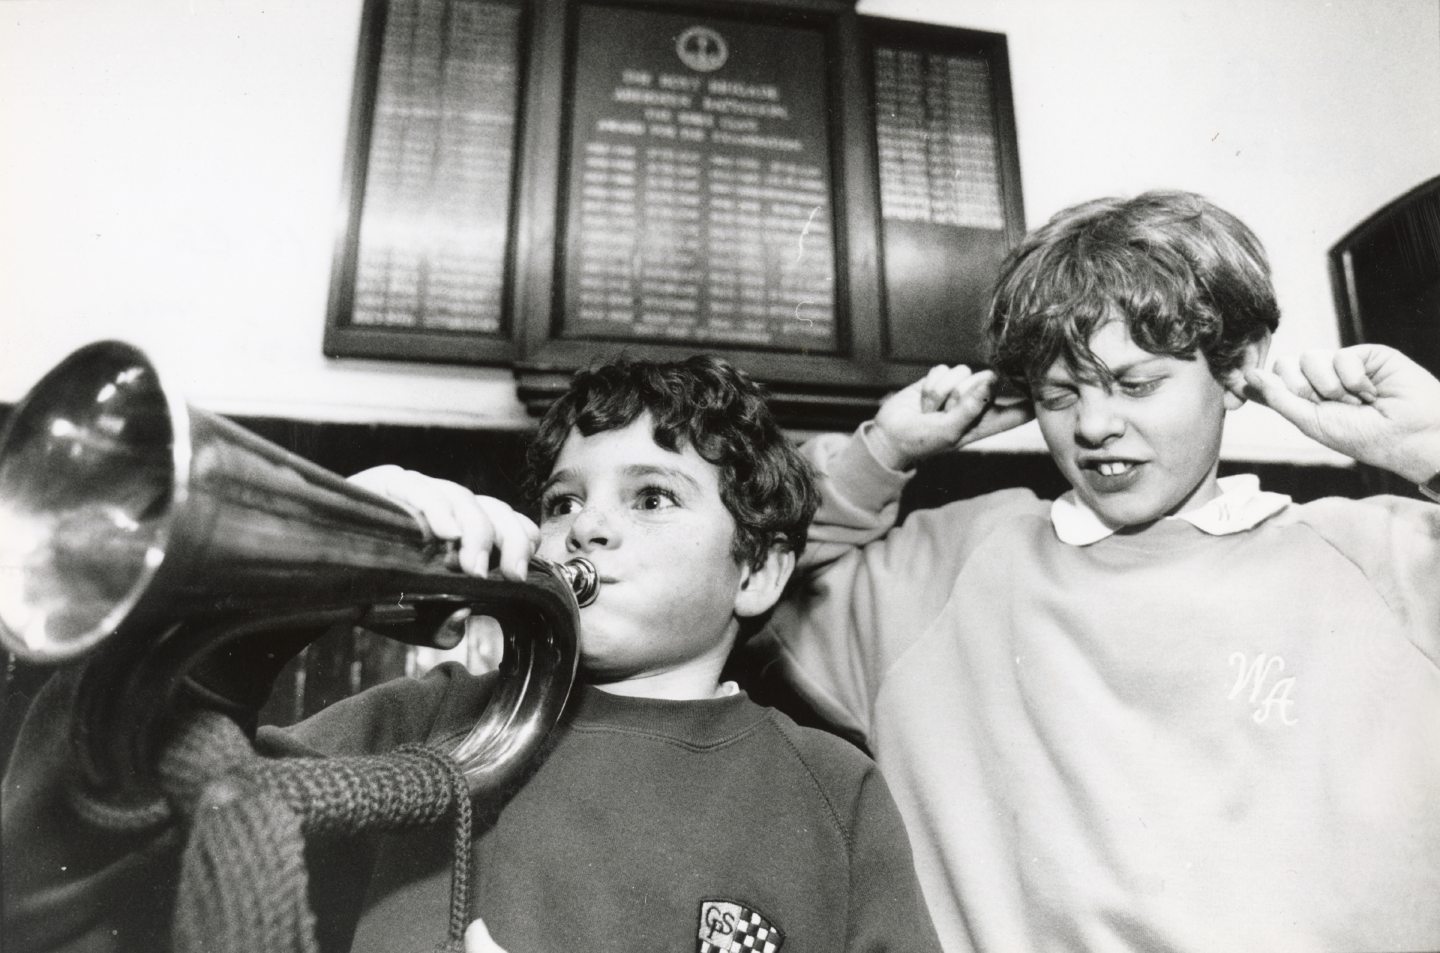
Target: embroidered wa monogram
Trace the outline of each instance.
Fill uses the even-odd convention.
[[[1251,718],[1258,724],[1265,724],[1274,713],[1280,722],[1288,726],[1297,724],[1297,720],[1292,712],[1294,702],[1291,696],[1296,680],[1294,676],[1275,677],[1272,681],[1272,676],[1281,676],[1285,668],[1284,659],[1277,655],[1257,654],[1253,660],[1247,659],[1246,654],[1237,651],[1231,654],[1228,662],[1237,669],[1236,679],[1228,697],[1233,700],[1239,697],[1249,687],[1248,702],[1255,707]]]
[[[717,900],[707,900],[701,902],[697,953],[776,953],[783,943],[784,937],[780,930],[764,918],[759,912],[734,902]]]

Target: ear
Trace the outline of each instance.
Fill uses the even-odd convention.
[[[761,567],[744,566],[735,601],[735,613],[737,617],[748,618],[760,615],[771,609],[779,599],[794,569],[796,560],[794,552],[777,544],[772,544]]]
[[[1262,369],[1265,365],[1271,341],[1271,334],[1267,331],[1262,337],[1247,344],[1242,352],[1240,364],[1236,368],[1226,372],[1221,381],[1226,393],[1224,398],[1226,409],[1232,411],[1238,409],[1248,399],[1245,390],[1245,371],[1251,369]]]

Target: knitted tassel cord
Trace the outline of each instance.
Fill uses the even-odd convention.
[[[453,814],[455,830],[449,923],[441,951],[460,953],[468,920],[472,811],[467,783],[455,760],[424,745],[406,745],[384,755],[325,758],[266,759],[259,756],[238,726],[217,712],[201,711],[184,721],[161,756],[160,771],[167,793],[190,823],[173,923],[175,949],[226,953],[318,953],[314,916],[308,905],[308,875],[304,860],[304,836],[318,833],[347,835],[435,824]]]

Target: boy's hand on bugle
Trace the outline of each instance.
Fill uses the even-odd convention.
[[[465,572],[482,577],[488,574],[493,550],[499,553],[498,567],[503,577],[514,580],[525,580],[530,559],[539,543],[539,529],[533,521],[497,498],[473,494],[464,486],[392,465],[381,465],[350,476],[350,481],[402,505],[413,513],[430,534],[440,539],[459,541],[459,565]]]
[[[936,365],[923,378],[887,398],[874,418],[871,445],[880,462],[896,470],[908,470],[920,461],[943,451],[952,450],[1024,423],[1034,417],[1030,403],[1024,399],[999,396],[999,379],[992,370],[971,371],[966,365]]]
[[[1317,350],[1278,359],[1271,370],[1246,370],[1247,395],[1276,411],[1311,438],[1362,463],[1379,467],[1421,484],[1440,471],[1440,380],[1402,353],[1384,345],[1364,344],[1337,350]]]

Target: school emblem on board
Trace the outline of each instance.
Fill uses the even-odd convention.
[[[735,902],[719,900],[706,900],[701,902],[697,953],[776,953],[784,942],[784,934],[757,911]]]
[[[728,45],[722,35],[712,28],[697,25],[689,27],[680,33],[676,40],[676,52],[681,61],[690,68],[698,72],[712,72],[724,65],[728,58]]]

